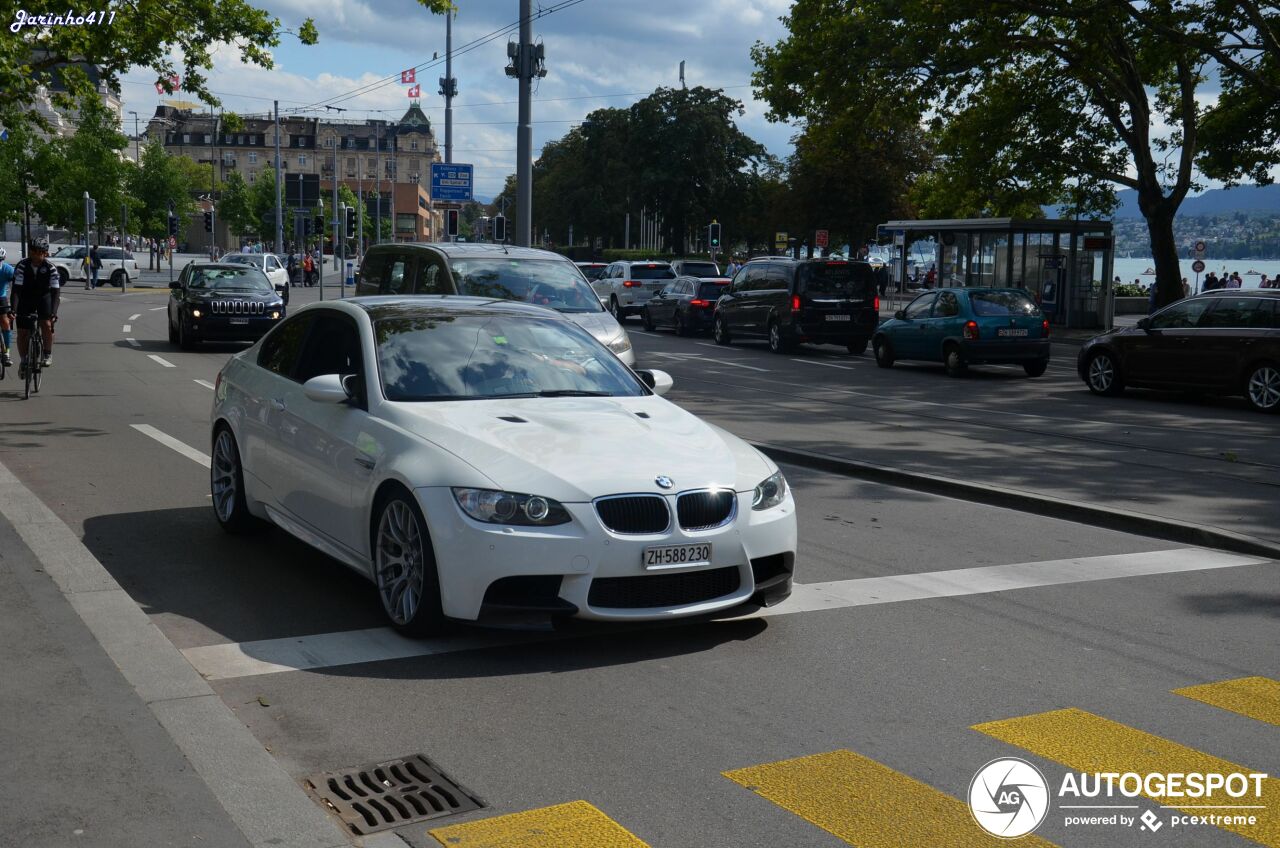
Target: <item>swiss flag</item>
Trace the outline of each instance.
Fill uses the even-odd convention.
[[[418,84],[413,86],[407,90],[407,96],[411,98],[416,98],[420,97],[420,84]]]
[[[411,84],[416,82],[416,72],[414,68],[402,71],[401,76],[401,84]]]

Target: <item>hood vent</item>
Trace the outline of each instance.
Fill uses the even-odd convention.
[[[636,416],[643,419],[649,419],[650,415],[646,412],[641,411],[635,413]]]

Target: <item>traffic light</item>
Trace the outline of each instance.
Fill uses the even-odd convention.
[[[721,234],[721,225],[717,222],[713,221],[709,226],[709,245],[714,250],[720,246]]]
[[[172,237],[176,237],[178,234],[178,216],[171,210],[168,215],[168,234]]]
[[[345,238],[350,239],[355,238],[356,210],[352,207],[344,206],[343,209]]]
[[[204,211],[204,227],[206,232],[211,233],[213,230],[213,215],[212,211]]]
[[[456,209],[450,209],[446,211],[446,233],[449,238],[456,238],[459,234],[460,211]]]
[[[305,216],[302,221],[303,229],[303,235],[307,237],[314,235],[315,229],[315,219],[309,216]]]
[[[495,216],[492,220],[492,240],[496,243],[505,243],[506,239],[506,218],[502,214]]]

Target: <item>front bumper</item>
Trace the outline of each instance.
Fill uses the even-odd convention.
[[[1050,359],[1050,339],[1034,339],[1030,340],[965,340],[960,343],[966,362],[976,364],[1022,363]]]
[[[256,341],[284,319],[283,310],[279,319],[273,319],[268,316],[256,316],[236,319],[228,317],[206,315],[199,318],[187,318],[187,329],[193,336],[206,340],[241,341]],[[233,320],[247,323],[232,323]]]
[[[444,613],[453,618],[475,621],[480,615],[489,586],[505,578],[548,576],[559,577],[557,599],[562,612],[586,619],[628,621],[661,620],[712,613],[750,602],[772,604],[789,595],[797,538],[795,504],[790,492],[780,506],[759,512],[751,510],[751,492],[739,493],[737,518],[725,527],[702,531],[685,531],[676,526],[661,534],[621,535],[604,528],[591,503],[564,504],[573,519],[567,524],[546,528],[509,527],[478,523],[462,513],[448,487],[430,487],[415,490],[429,527],[439,575]],[[685,575],[696,581],[727,569],[737,569],[736,587],[719,596],[688,603],[623,608],[594,605],[590,602],[592,581],[611,578],[631,578],[638,589],[648,586],[637,581]],[[648,546],[712,543],[711,564],[646,571],[642,564],[642,550]],[[668,495],[669,507],[675,515],[675,495]]]

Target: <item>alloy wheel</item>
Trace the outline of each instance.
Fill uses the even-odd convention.
[[[1103,393],[1109,392],[1114,384],[1115,376],[1114,364],[1108,354],[1098,354],[1090,360],[1088,371],[1089,386],[1098,392]]]
[[[223,428],[215,442],[212,460],[211,488],[213,503],[217,515],[220,521],[227,523],[233,520],[238,490],[238,455],[230,431]]]
[[[386,612],[397,625],[408,625],[413,621],[422,598],[425,563],[422,534],[417,519],[409,505],[402,500],[394,499],[388,503],[382,514],[377,533],[375,566],[378,589]]]
[[[1280,407],[1280,368],[1267,364],[1255,368],[1249,378],[1247,387],[1248,397],[1252,405],[1256,408],[1263,411],[1273,411]]]

